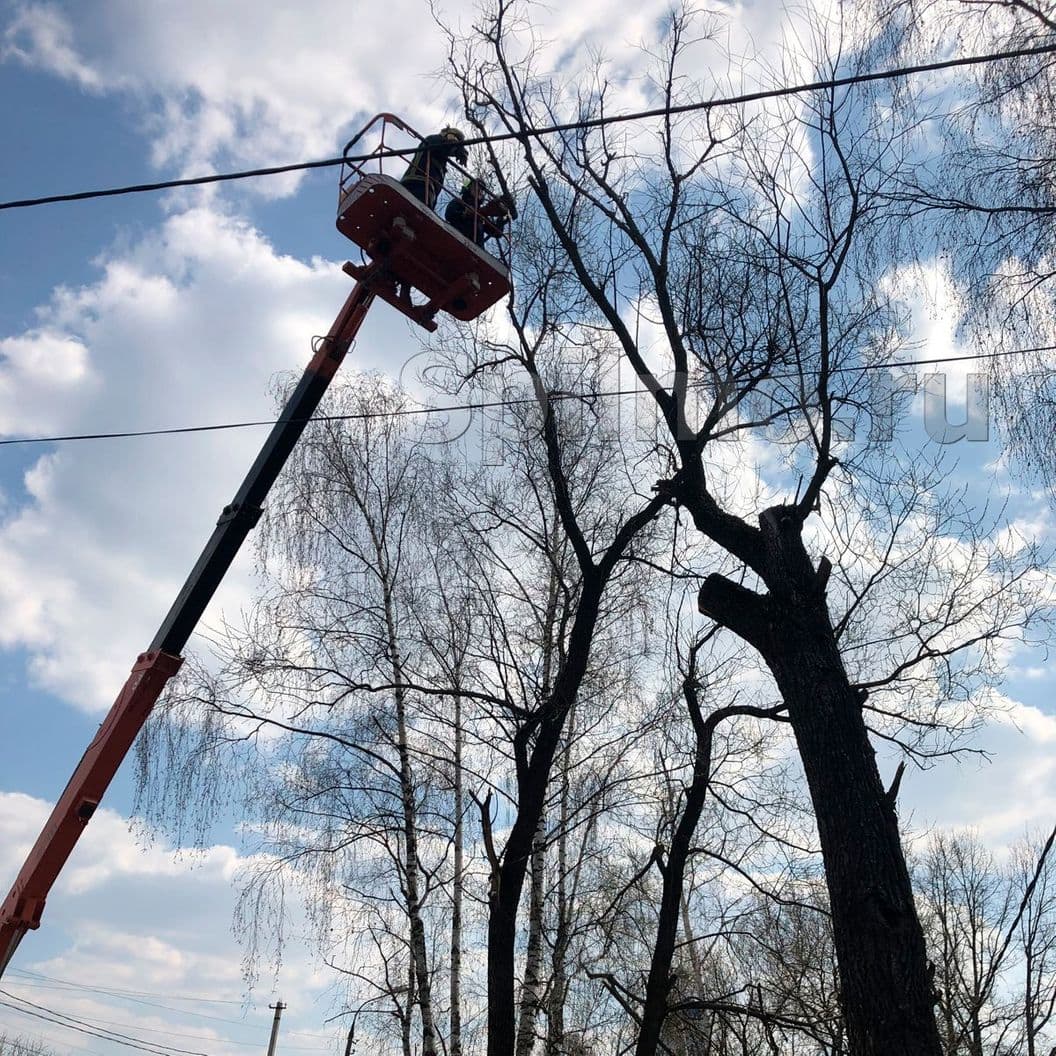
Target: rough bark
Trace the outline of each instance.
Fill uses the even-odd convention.
[[[709,576],[699,594],[700,611],[741,636],[759,651],[774,677],[789,714],[814,809],[825,869],[850,1050],[853,1056],[940,1056],[942,1048],[934,1014],[934,1002],[922,929],[917,915],[893,803],[882,786],[862,712],[862,701],[847,677],[825,601],[826,568],[815,571],[801,538],[802,514],[795,507],[776,507],[761,514],[759,535],[752,535],[751,558],[769,591],[762,595],[718,575]]]

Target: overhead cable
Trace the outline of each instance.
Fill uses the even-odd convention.
[[[25,969],[11,968],[11,975],[20,976],[27,980],[40,980],[46,983],[53,983],[57,986],[67,986],[77,989],[88,989],[115,997],[161,997],[169,1001],[200,1001],[205,1004],[244,1004],[245,1002],[236,998],[202,997],[195,994],[157,994],[152,991],[134,991],[116,986],[102,986],[71,982],[69,979],[58,979],[54,976],[46,976],[41,972],[31,972]],[[28,982],[22,985],[32,985]]]
[[[11,975],[27,977],[10,980],[17,985],[41,987],[58,990],[65,993],[76,992],[90,993],[159,1009],[181,1016],[232,1025],[245,1029],[267,1031],[268,1027],[251,1025],[245,1018],[235,1019],[207,1014],[156,1002],[146,998],[161,997],[167,1000],[179,1000],[204,1003],[241,1004],[239,1001],[174,994],[160,994],[149,991],[131,991],[63,980],[32,971],[13,969]],[[302,1031],[284,1031],[284,1035],[314,1038],[327,1039],[328,1035]],[[301,1047],[300,1051],[318,1051],[317,1049]],[[283,1048],[296,1048],[285,1044]]]
[[[115,1031],[97,1022],[82,1019],[16,995],[0,988],[0,995],[30,1007],[67,1021],[79,1027],[83,1027],[104,1032],[113,1036],[114,1040],[123,1038],[128,1041],[145,1044],[155,1049],[166,1050],[173,1054],[182,1054],[182,1056],[208,1056],[208,1054],[173,1046],[160,1042],[156,1042]]]
[[[282,419],[262,419],[193,426],[56,435],[40,437],[14,437],[0,440],[0,446],[14,446],[203,433],[276,425]],[[538,398],[527,397],[447,405],[408,407],[390,411],[370,411],[339,414],[318,414],[302,420],[307,423],[353,421],[478,411],[538,404]],[[897,361],[831,368],[829,374],[853,373],[956,362],[975,361],[1056,350],[1056,344],[968,355]],[[548,393],[545,398],[552,402],[652,395],[646,388],[562,392]],[[776,373],[763,380],[784,380],[801,377],[799,373],[784,374]],[[689,386],[693,388],[705,387],[700,383]]]
[[[76,1020],[76,1022],[98,1029],[110,1031],[112,1027],[143,1031],[150,1033],[159,1033],[172,1038],[186,1038],[200,1042],[223,1041],[223,1044],[260,1048],[262,1042],[238,1040],[228,1037],[223,1039],[206,1037],[201,1035],[176,1031],[170,1027],[149,1027],[143,1025],[97,1019],[92,1021]],[[327,1051],[317,1046],[300,1046],[284,1044],[283,1050],[318,1054],[320,1056]],[[262,1025],[254,1025],[247,1022],[230,1021],[244,1028],[266,1032],[268,1028]],[[73,986],[66,990],[66,994],[80,990],[94,994],[100,992],[92,987]],[[193,1016],[193,1013],[177,1009],[169,1009],[180,1016]],[[158,1044],[148,1039],[137,1039],[151,1045]],[[326,1035],[309,1035],[329,1040]],[[66,1015],[52,1009],[47,1009],[57,1015]],[[9,995],[20,1001],[26,1001],[25,998]],[[295,1032],[288,1031],[284,1034],[292,1036]],[[19,981],[16,985],[28,985]],[[34,1005],[34,1007],[41,1008],[46,1006]],[[174,1050],[179,1053],[185,1050]],[[103,996],[109,996],[104,991]]]
[[[871,71],[799,84],[682,104],[487,135],[465,138],[465,146],[516,140],[692,112],[697,112],[817,91],[893,79],[902,79],[919,74],[1013,59],[1056,53],[1056,43],[936,61],[877,71]],[[412,154],[419,148],[394,148],[367,154],[345,155],[324,159],[193,177],[29,198],[0,202],[0,211],[195,186],[332,167],[346,163],[357,164],[365,161]]]
[[[69,1022],[64,1022],[63,1018],[55,1018],[61,1014],[50,1015],[17,1005],[7,1001],[0,1000],[0,1006],[8,1008],[18,1013],[56,1025],[85,1035],[149,1053],[153,1056],[172,1056],[172,1052],[155,1046],[150,1043],[142,1044],[129,1040],[124,1040],[110,1032],[103,1032]]]

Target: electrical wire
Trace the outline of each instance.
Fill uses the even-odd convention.
[[[186,1038],[200,1042],[212,1042],[256,1048],[260,1047],[261,1041],[245,1041],[228,1038],[205,1038],[200,1034],[194,1034],[175,1031],[168,1027],[151,1027],[135,1024],[98,1019],[90,1022],[90,1026],[108,1030],[114,1027],[164,1034],[169,1037]],[[329,1051],[318,1046],[297,1046],[284,1043],[282,1050],[320,1054]],[[269,1028],[263,1026],[257,1027],[243,1021],[240,1025],[251,1030],[258,1030],[265,1034]],[[170,1010],[180,1015],[195,1015],[180,1009]],[[333,1040],[328,1035],[307,1035],[326,1040]],[[83,987],[75,987],[86,992],[95,992],[95,988]],[[299,1032],[287,1031],[286,1036],[300,1036]],[[16,995],[9,995],[17,1000],[32,1003]],[[139,1039],[151,1044],[156,1044],[147,1039]],[[65,1015],[54,1010],[56,1015]],[[72,988],[65,993],[72,993]],[[27,985],[21,982],[16,985]],[[83,1023],[90,1021],[78,1020]],[[239,1021],[229,1021],[235,1024]],[[37,1005],[33,1007],[45,1007]]]
[[[89,993],[111,998],[129,1001],[148,1007],[176,1014],[219,1023],[244,1027],[249,1026],[244,1020],[238,1020],[210,1015],[185,1009],[176,1008],[141,998],[135,998],[119,995],[112,995],[103,990],[85,985],[76,988]],[[64,992],[69,993],[69,988]]]
[[[42,1034],[27,1034],[22,1027],[10,1027],[0,1024],[6,1030],[18,1030],[18,1035],[6,1035],[10,1037],[14,1036],[16,1041],[21,1039],[42,1045],[42,1052],[51,1052],[55,1044],[53,1040]],[[76,1045],[65,1040],[61,1043],[63,1048],[75,1052],[81,1052],[86,1053],[90,1056],[104,1056],[97,1050],[91,1049]],[[5,1034],[0,1030],[0,1043],[4,1041]],[[6,1053],[4,1049],[0,1046],[0,1053]]]
[[[135,1042],[143,1042],[157,1049],[168,1050],[172,1053],[184,1056],[207,1056],[209,1054],[168,1045],[161,1042],[155,1042],[109,1029],[100,1022],[95,1022],[77,1017],[15,995],[4,989],[0,989],[0,995],[23,1004],[68,1021],[78,1026],[102,1031],[114,1035],[115,1039],[120,1038]]]
[[[49,976],[45,974],[24,969],[10,969],[8,974],[30,980],[40,980],[44,982],[81,990],[85,989],[97,991],[108,995],[126,997],[156,997],[168,1000],[183,1000],[202,1003],[243,1005],[245,1002],[240,999],[221,999],[196,995],[164,994],[139,990],[127,990],[116,987],[105,987],[91,986]],[[29,981],[24,985],[32,985]]]
[[[148,1007],[162,1010],[178,1015],[241,1027],[245,1029],[267,1031],[266,1027],[255,1028],[244,1019],[234,1019],[210,1015],[186,1009],[178,1008],[145,999],[147,997],[167,997],[171,996],[142,991],[138,992],[115,990],[63,980],[52,980],[52,982],[61,985],[49,987],[65,993],[79,991],[131,1002]],[[286,1031],[285,1035],[328,1040],[328,1035],[302,1031]],[[216,1001],[217,999],[182,997],[172,995],[173,999],[195,1001]],[[14,980],[18,985],[29,986],[35,985],[50,988],[44,983],[34,983],[21,980]],[[283,1046],[300,1051],[320,1051],[315,1047]],[[38,973],[27,973],[46,980],[52,978]],[[26,974],[14,970],[12,975]],[[136,992],[145,996],[133,996]]]
[[[908,77],[918,74],[1026,57],[1056,53],[1056,44],[1048,44],[868,72],[682,104],[531,128],[516,131],[465,138],[465,147],[555,134],[684,113],[696,112],[795,95],[807,92]],[[344,164],[413,154],[418,148],[414,146],[375,152],[200,176],[0,202],[0,211],[195,186],[332,167]]]
[[[185,1056],[209,1056],[203,1053],[192,1053],[188,1050],[172,1049],[151,1043],[140,1044],[136,1041],[125,1039],[115,1033],[107,1031],[97,1031],[86,1025],[76,1025],[80,1021],[64,1022],[65,1019],[72,1019],[43,1006],[33,1006],[39,1008],[44,1008],[44,1012],[36,1012],[0,999],[0,1007],[6,1007],[18,1013],[48,1022],[95,1038],[153,1054],[153,1056],[171,1056],[175,1053],[185,1054]]]
[[[527,398],[472,402],[460,404],[404,408],[392,411],[316,415],[300,419],[266,419],[219,423],[208,425],[56,435],[41,437],[14,437],[0,440],[0,446],[28,445],[192,434],[277,425],[281,421],[300,423],[354,421],[475,411],[537,404],[538,399]],[[832,368],[829,374],[856,373],[887,369],[1002,358],[1009,356],[1056,350],[1056,344],[959,356],[951,356],[926,359],[897,361]],[[551,402],[651,395],[647,389],[603,390],[549,393],[547,397]],[[799,373],[777,374],[768,376],[773,380],[797,378]],[[702,383],[690,387],[701,388]]]

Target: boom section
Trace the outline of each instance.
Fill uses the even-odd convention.
[[[365,285],[357,282],[326,336],[317,341],[315,352],[231,503],[223,510],[217,525],[148,649],[138,659],[112,707],[55,806],[0,909],[0,976],[4,971],[27,931],[38,928],[49,892],[168,681],[181,665],[183,648],[244,541],[261,516],[264,500],[321,400],[356,335],[376,295]]]

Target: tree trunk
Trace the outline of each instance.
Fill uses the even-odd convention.
[[[406,697],[391,593],[386,582],[384,603],[395,694],[397,725],[397,747],[399,758],[403,821],[406,910],[409,917],[411,958],[422,1022],[422,1056],[437,1056],[437,1042],[431,998],[431,983],[428,967],[428,955],[420,900],[415,788],[411,764],[406,721]]]
[[[567,872],[568,862],[568,833],[570,790],[571,745],[574,739],[575,713],[575,707],[570,712],[565,748],[562,758],[559,803],[559,828],[557,840],[556,926],[551,959],[551,981],[547,1004],[547,1034],[545,1052],[546,1056],[564,1056],[565,1036],[564,1012],[568,983],[566,958],[568,952],[571,908],[568,892]]]
[[[696,741],[693,774],[685,792],[685,805],[671,835],[671,846],[665,863],[658,847],[652,859],[661,871],[662,889],[657,918],[657,926],[635,1052],[637,1056],[655,1056],[660,1044],[673,978],[671,972],[675,952],[680,911],[684,903],[684,876],[695,833],[704,805],[710,780],[712,744],[715,728],[725,717],[761,710],[752,708],[728,708],[713,712],[705,719],[701,713],[694,670],[683,682],[683,691],[694,729]]]
[[[464,832],[463,828],[464,800],[462,765],[462,729],[461,698],[457,693],[454,699],[454,812],[455,816],[453,853],[454,859],[450,959],[450,1056],[462,1056],[460,993],[461,942],[464,858]]]
[[[528,936],[515,1051],[515,1056],[530,1056],[536,1037],[536,1022],[541,1005],[542,994],[545,981],[543,970],[543,892],[545,861],[545,815],[540,820],[533,843],[531,862],[531,882],[529,890]]]
[[[850,1049],[853,1056],[920,1056],[941,1053],[922,931],[917,917],[894,807],[883,790],[857,696],[850,685],[837,650],[824,603],[800,612],[785,646],[766,658],[788,708],[813,803],[824,861]]]
[[[761,552],[754,555],[770,593],[761,595],[718,575],[709,576],[700,592],[700,609],[757,648],[773,674],[788,711],[815,812],[827,882],[850,1052],[855,1056],[940,1056],[942,1048],[935,1020],[924,938],[916,912],[893,803],[883,790],[862,712],[862,701],[847,677],[825,601],[826,570],[815,572],[801,539],[801,520],[793,507],[776,507],[761,515]]]
[[[488,1056],[512,1056],[515,1044],[515,949],[517,913],[535,833],[544,810],[547,784],[559,742],[562,724],[570,703],[581,682],[587,659],[587,649],[576,655],[574,647],[569,649],[569,662],[559,678],[547,710],[547,717],[541,722],[534,746],[530,753],[521,736],[515,743],[518,783],[518,807],[501,862],[495,871],[489,901],[488,940]],[[589,617],[592,628],[597,615],[596,600],[592,600]]]

